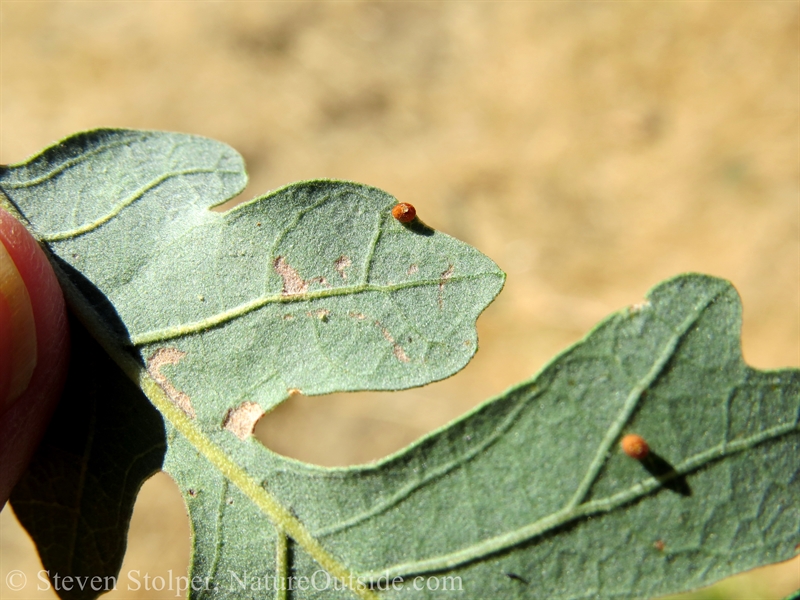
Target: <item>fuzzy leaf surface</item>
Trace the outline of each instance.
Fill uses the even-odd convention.
[[[203,426],[218,426],[225,411],[248,400],[268,410],[296,389],[308,395],[364,389],[401,389],[443,379],[463,367],[478,348],[474,320],[501,289],[505,276],[492,261],[473,248],[417,222],[404,226],[390,215],[396,200],[378,189],[348,182],[318,181],[295,184],[221,213],[207,210],[240,192],[247,181],[240,155],[223,143],[188,135],[119,130],[99,130],[74,136],[0,175],[0,187],[29,222],[37,236],[45,242],[74,285],[96,306],[121,343],[130,344],[145,363],[158,356],[173,387],[182,391]]]
[[[0,175],[0,187],[52,251],[70,302],[110,355],[162,413],[167,447],[164,466],[182,489],[193,527],[192,598],[306,598],[443,597],[443,586],[460,586],[464,598],[640,598],[691,589],[740,571],[791,557],[800,535],[800,372],[792,369],[764,372],[749,368],[740,356],[740,299],[728,281],[688,274],[657,285],[644,303],[613,315],[534,377],[376,465],[336,469],[314,467],[276,455],[251,438],[234,435],[229,419],[248,422],[242,407],[275,405],[295,386],[310,394],[345,389],[394,389],[440,378],[462,367],[475,348],[473,321],[502,285],[503,277],[492,261],[470,248],[420,224],[406,228],[388,216],[394,199],[376,189],[340,182],[309,182],[288,187],[219,215],[206,209],[240,190],[244,178],[238,156],[225,146],[201,138],[142,132],[105,131],[79,135]],[[647,439],[652,454],[640,463],[617,450],[620,437],[632,431]],[[96,191],[98,173],[111,173],[106,182],[115,201]],[[274,590],[293,578],[293,590]]]
[[[71,307],[130,378],[137,382],[165,416],[169,447],[166,461],[176,469],[203,470],[209,458],[216,472],[234,479],[235,463],[222,447],[248,438],[258,417],[297,390],[309,395],[365,389],[401,389],[444,378],[461,369],[477,351],[476,318],[501,289],[505,276],[490,259],[471,247],[415,221],[403,225],[390,214],[396,200],[381,190],[350,182],[314,181],[291,185],[222,213],[208,210],[240,192],[247,180],[240,154],[220,142],[189,135],[123,130],[97,130],[71,136],[21,164],[0,168],[0,183],[4,204],[20,216],[49,251]],[[264,492],[261,507],[300,538],[302,524]],[[190,455],[171,460],[183,441],[189,442]],[[238,472],[240,486],[248,474]]]
[[[275,456],[255,442],[237,453],[248,472],[294,511],[315,537],[385,598],[441,598],[443,585],[462,586],[465,598],[646,598],[693,589],[757,566],[792,558],[800,533],[800,374],[799,370],[757,371],[744,364],[740,350],[741,301],[729,282],[701,275],[684,275],[661,284],[648,293],[647,302],[612,315],[583,340],[559,356],[535,378],[490,401],[454,423],[376,465],[362,468],[322,469]],[[190,501],[206,507],[207,517],[194,521],[194,528],[207,527],[211,515],[221,515],[224,540],[246,538],[257,517],[245,497],[221,478],[213,483],[200,474],[184,472],[178,478],[183,486],[211,490],[208,498],[195,497]],[[232,558],[219,577],[219,568],[197,571],[220,582],[227,594],[243,593],[241,572]],[[652,453],[640,463],[619,450],[619,439],[628,432],[646,438]],[[313,577],[319,567],[301,550],[290,554],[295,575]],[[248,585],[263,585],[275,572],[253,564]],[[321,597],[316,592],[297,590],[291,598]],[[400,589],[378,587],[402,577]]]

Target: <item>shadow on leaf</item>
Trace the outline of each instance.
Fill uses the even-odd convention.
[[[679,474],[669,462],[659,455],[651,450],[650,452],[641,462],[645,469],[654,477],[666,488],[688,498],[692,495],[692,491],[684,475]]]
[[[166,448],[164,423],[161,416],[142,393],[111,360],[77,320],[71,317],[71,361],[68,377],[62,397],[44,438],[25,474],[12,492],[10,501],[17,518],[36,543],[44,567],[51,576],[100,577],[103,582],[115,581],[123,560],[129,524],[137,494],[144,481],[161,468]],[[92,600],[107,590],[96,591],[87,586],[82,590],[76,584],[70,591],[62,587],[59,591],[61,598],[72,600]]]

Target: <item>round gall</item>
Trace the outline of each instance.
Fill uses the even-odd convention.
[[[626,455],[637,460],[642,460],[648,456],[650,450],[649,446],[645,440],[641,436],[634,434],[628,434],[623,437],[620,443],[621,448]]]
[[[402,223],[408,223],[414,220],[416,216],[416,211],[412,204],[406,203],[399,203],[393,207],[392,212],[393,217]]]

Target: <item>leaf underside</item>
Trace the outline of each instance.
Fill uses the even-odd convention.
[[[740,349],[740,301],[729,282],[702,275],[682,275],[653,288],[644,303],[614,314],[534,377],[383,461],[367,467],[326,469],[277,456],[249,436],[255,418],[297,389],[310,394],[363,389],[400,389],[446,377],[461,368],[476,350],[474,320],[499,291],[505,277],[490,260],[473,249],[417,222],[405,227],[390,216],[394,199],[381,191],[352,183],[319,181],[295,184],[221,214],[207,210],[241,190],[245,177],[240,157],[226,145],[193,136],[112,130],[77,135],[0,175],[0,188],[52,254],[70,305],[104,349],[161,412],[163,420],[130,408],[124,418],[167,446],[162,466],[179,484],[187,505],[194,535],[191,576],[210,583],[190,592],[194,598],[440,597],[448,586],[459,586],[465,598],[641,598],[695,588],[742,570],[791,557],[800,538],[800,371],[757,371],[744,364]],[[63,549],[41,554],[46,566],[62,574],[95,575],[85,540],[95,528],[123,540],[135,489],[154,466],[139,469],[119,501],[122,516],[107,528],[80,520],[68,562]],[[11,502],[41,550],[59,508],[34,508],[46,491],[48,453],[42,451]],[[66,501],[77,518],[120,486],[106,467],[83,457],[98,485],[64,481],[58,489],[83,496],[82,504]],[[84,374],[83,385],[112,411],[134,404],[112,380],[101,390]],[[617,450],[620,437],[633,431],[650,444],[651,455],[640,463]],[[125,466],[136,457],[108,439],[102,450]],[[349,580],[349,587],[327,583],[326,573]],[[274,591],[274,581],[294,582],[293,589]]]
[[[45,568],[53,573],[113,577],[119,572],[125,552],[127,531],[135,500],[143,481],[162,467],[166,444],[163,420],[138,387],[127,378],[77,321],[71,319],[71,362],[68,379],[58,407],[43,441],[26,472],[13,491],[11,503],[18,520],[32,534]],[[92,598],[76,586],[74,591],[62,590],[63,598]]]

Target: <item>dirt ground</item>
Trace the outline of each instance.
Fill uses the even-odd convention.
[[[293,399],[261,421],[258,436],[277,452],[328,466],[360,463],[384,456],[530,375],[610,312],[635,302],[658,281],[682,272],[699,271],[731,279],[744,301],[743,349],[748,363],[765,369],[800,365],[800,4],[765,0],[754,2],[333,2],[0,2],[0,163],[14,163],[74,131],[103,126],[174,130],[206,135],[229,143],[245,156],[252,181],[241,200],[297,180],[326,177],[373,184],[414,205],[426,223],[476,246],[508,272],[507,288],[479,320],[480,352],[466,369],[451,379],[416,390]],[[166,475],[158,475],[145,485],[136,508],[123,572],[184,573],[189,556],[188,526],[179,493]],[[0,515],[0,598],[55,598],[30,584],[23,595],[8,590],[4,575],[15,568],[33,574],[41,567],[30,542],[7,508]],[[800,559],[728,582],[702,598],[773,599],[800,587]],[[107,598],[169,598],[176,593],[119,590]]]

